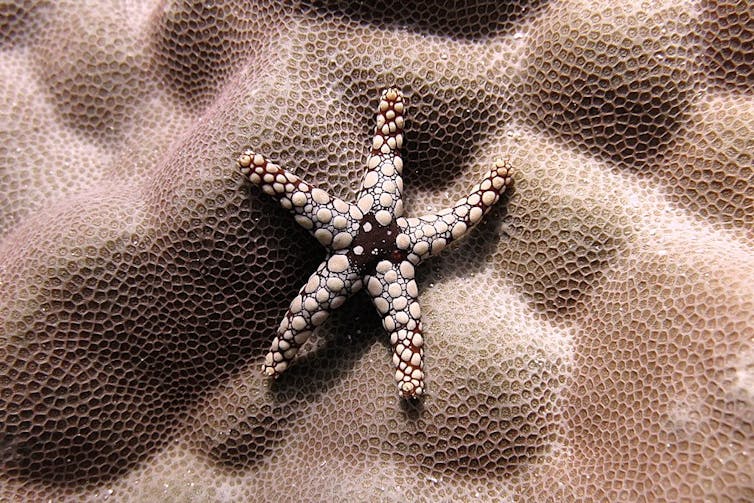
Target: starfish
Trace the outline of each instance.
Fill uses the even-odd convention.
[[[399,396],[408,399],[418,397],[425,392],[423,352],[424,343],[415,268],[422,261],[441,252],[447,244],[466,235],[499,199],[500,195],[512,182],[512,167],[508,161],[498,160],[482,180],[450,208],[418,218],[403,218],[402,185],[403,162],[400,153],[403,142],[405,100],[399,89],[389,88],[382,93],[377,111],[376,124],[365,175],[355,204],[350,204],[315,187],[250,149],[244,151],[237,162],[241,172],[265,193],[276,198],[282,207],[291,211],[297,223],[309,231],[327,250],[327,256],[293,300],[279,327],[262,367],[264,374],[277,378],[288,368],[300,348],[319,325],[350,296],[365,286],[382,320],[383,327],[390,335]]]

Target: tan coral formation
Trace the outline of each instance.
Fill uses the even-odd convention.
[[[754,16],[746,1],[499,2],[476,0],[456,9],[430,2],[62,2],[29,1],[0,4],[0,500],[236,501],[243,500],[427,501],[562,500],[742,501],[754,499],[754,182],[752,173]],[[319,330],[288,375],[271,385],[257,372],[268,343],[295,289],[323,257],[317,243],[236,172],[233,160],[247,144],[340,198],[352,199],[361,178],[376,95],[385,86],[398,85],[409,98],[405,162],[406,212],[415,216],[453,203],[500,153],[510,157],[517,170],[514,188],[469,238],[417,271],[427,337],[427,395],[419,407],[400,402],[392,392],[388,342],[366,297],[354,297]]]

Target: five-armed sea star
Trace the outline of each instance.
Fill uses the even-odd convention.
[[[399,396],[406,398],[418,397],[424,393],[423,348],[424,343],[417,286],[414,276],[415,267],[426,258],[438,254],[448,243],[465,235],[499,199],[500,195],[511,182],[512,166],[506,161],[498,160],[488,174],[452,207],[420,218],[403,218],[402,177],[403,162],[400,156],[403,139],[405,101],[398,89],[387,89],[382,93],[377,112],[377,122],[367,163],[368,168],[355,204],[346,203],[307,183],[251,150],[247,150],[237,159],[241,172],[266,193],[277,198],[281,206],[291,211],[296,221],[327,248],[328,255],[295,297],[279,327],[262,367],[264,374],[277,377],[284,371],[315,328],[323,323],[330,313],[365,284],[375,306],[382,317],[383,328],[390,334]]]

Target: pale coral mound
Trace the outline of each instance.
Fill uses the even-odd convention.
[[[0,2],[0,501],[90,500],[181,501],[752,501],[754,495],[754,14],[747,1],[563,1],[375,2],[37,1]],[[388,340],[366,295],[359,294],[331,316],[282,379],[270,385],[258,369],[288,302],[325,253],[315,240],[236,171],[235,158],[248,146],[334,195],[351,201],[362,177],[379,91],[394,84],[409,99],[404,161],[406,215],[419,216],[453,204],[500,155],[516,166],[515,186],[470,236],[417,271],[426,339],[426,398],[416,407],[396,398]]]

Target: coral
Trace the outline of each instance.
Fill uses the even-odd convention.
[[[754,240],[752,12],[746,1],[656,2],[513,1],[427,2],[281,2],[31,1],[0,4],[0,500],[92,499],[194,501],[219,500],[566,500],[739,501],[754,500]],[[363,175],[376,93],[392,84],[402,89],[411,105],[404,140],[406,214],[434,213],[458,200],[501,154],[516,167],[516,183],[473,233],[415,271],[426,339],[427,393],[420,405],[401,402],[394,392],[389,343],[367,295],[359,293],[332,314],[300,351],[296,363],[271,385],[258,371],[290,299],[324,256],[316,240],[239,173],[234,160],[248,144],[339,199],[353,201]]]

